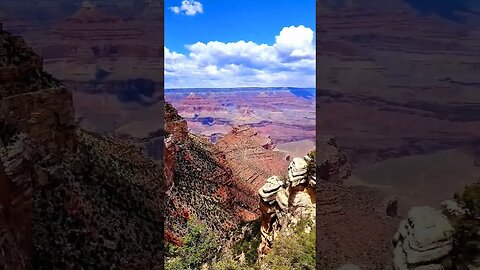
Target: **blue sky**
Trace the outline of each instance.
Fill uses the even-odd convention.
[[[167,88],[196,87],[233,87],[256,86],[282,86],[315,87],[315,0],[294,1],[290,0],[243,0],[239,1],[231,0],[165,0],[165,83]]]

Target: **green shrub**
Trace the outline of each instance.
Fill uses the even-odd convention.
[[[262,259],[262,263],[267,269],[286,270],[311,270],[315,269],[316,263],[316,234],[313,228],[309,233],[305,233],[304,231],[308,221],[302,221],[296,228],[292,234],[287,236],[286,235],[282,235],[276,239],[268,255]]]
[[[465,206],[470,212],[471,216],[477,216],[480,212],[480,183],[476,183],[469,186],[466,186],[462,196],[462,201]]]
[[[233,248],[234,255],[239,255],[243,253],[245,257],[246,264],[251,265],[257,264],[258,256],[258,248],[260,244],[261,240],[260,232],[261,222],[261,218],[253,221],[249,222],[251,227],[251,233],[247,233],[242,241],[235,244]],[[241,227],[248,224],[242,224],[238,227],[242,228]]]
[[[215,270],[254,270],[258,269],[258,266],[254,264],[250,264],[246,262],[242,262],[241,263],[239,259],[234,259],[232,255],[230,254],[226,254],[220,261],[213,263],[211,267],[208,269]]]
[[[480,237],[479,233],[480,229],[480,183],[476,183],[465,187],[466,188],[461,196],[457,194],[457,199],[468,211],[468,213],[462,217],[454,221],[454,225],[456,233],[455,235],[454,242],[453,256],[455,265],[464,265],[473,263],[480,257]]]
[[[316,150],[314,150],[309,153],[308,154],[308,158],[309,156],[311,160],[307,162],[307,170],[309,175],[315,175],[316,173]]]
[[[182,238],[183,244],[182,246],[178,247],[172,245],[168,246],[168,252],[173,258],[165,261],[165,270],[177,270],[200,269],[201,265],[211,260],[215,255],[217,251],[216,247],[218,245],[216,240],[212,233],[208,231],[205,227],[193,219],[191,219],[187,225],[187,234]]]

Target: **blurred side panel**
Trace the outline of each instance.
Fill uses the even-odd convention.
[[[467,259],[467,250],[461,239],[468,234],[460,229],[464,224],[475,224],[472,228],[479,228],[478,222],[469,220],[470,216],[452,217],[448,214],[453,208],[464,214],[467,203],[462,198],[464,187],[471,191],[480,174],[479,160],[480,116],[480,17],[478,1],[422,1],[396,0],[368,1],[356,0],[344,1],[318,0],[317,5],[317,153],[319,159],[320,178],[317,213],[317,269],[337,269],[344,266],[350,269],[434,269],[472,266],[474,260]],[[474,251],[472,257],[478,259],[478,252]]]
[[[164,106],[163,83],[163,0],[137,0],[127,1],[105,0],[20,0],[0,0],[0,19],[3,29],[0,34],[0,151],[0,265],[12,269],[87,269],[163,269],[164,206],[163,145],[163,110]]]

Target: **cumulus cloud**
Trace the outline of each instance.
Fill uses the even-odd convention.
[[[198,42],[186,46],[188,54],[182,54],[172,51],[165,47],[165,83],[167,88],[194,87],[217,87],[280,86],[315,87],[315,58],[314,31],[302,25],[297,26],[284,27],[276,37],[274,44],[270,45],[241,40],[236,42],[225,43],[217,41],[211,41],[207,43]]]
[[[192,16],[198,13],[203,13],[203,7],[201,3],[197,1],[191,0],[183,0],[181,6],[176,6],[170,7],[171,11],[175,13],[176,14],[178,14],[182,13],[189,16]]]

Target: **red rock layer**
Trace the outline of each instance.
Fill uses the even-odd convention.
[[[227,164],[232,168],[233,172],[239,179],[250,187],[254,192],[263,185],[266,179],[273,175],[281,175],[285,174],[288,164],[283,153],[272,151],[274,145],[270,138],[259,134],[255,129],[248,127],[235,127],[231,132],[220,139],[216,144],[226,156]]]

